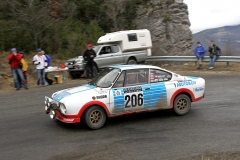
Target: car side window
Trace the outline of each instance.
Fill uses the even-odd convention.
[[[149,69],[145,68],[141,69],[138,69],[128,70],[127,69],[124,83],[124,86],[131,86],[144,84],[148,84],[149,74]]]
[[[112,47],[111,45],[111,51],[112,53],[116,53],[119,52],[119,47],[117,45],[113,45]]]
[[[168,72],[157,69],[150,69],[150,82],[153,83],[162,82],[171,80],[172,76],[172,74]]]
[[[111,46],[106,46],[102,48],[100,52],[100,54],[107,54],[112,53],[111,48]]]
[[[123,71],[115,83],[113,87],[114,88],[123,87],[124,86],[125,72],[126,71]]]

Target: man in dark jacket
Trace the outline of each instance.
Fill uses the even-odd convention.
[[[96,57],[96,53],[95,52],[92,48],[92,44],[87,44],[87,50],[84,52],[83,57],[86,62],[87,62],[86,66],[86,70],[87,74],[86,73],[87,77],[85,77],[89,79],[93,78],[94,74],[94,58]]]
[[[204,53],[206,52],[206,48],[205,50],[204,46],[201,46],[203,45],[199,42],[197,42],[197,46],[194,50],[194,53],[198,60],[198,65],[197,69],[200,69],[202,65],[202,60],[204,57]]]
[[[221,49],[216,45],[215,44],[213,40],[210,42],[209,50],[208,48],[208,50],[210,54],[210,68],[208,69],[213,69],[214,67],[215,62],[218,57],[219,57],[221,53]]]

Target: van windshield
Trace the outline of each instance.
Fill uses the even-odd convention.
[[[114,82],[116,78],[117,78],[121,71],[122,70],[115,68],[109,67],[107,68],[106,68],[100,73],[89,82],[89,84],[94,85],[98,87],[107,88],[111,86]]]
[[[100,46],[93,46],[92,48],[96,53],[97,54],[100,48]]]

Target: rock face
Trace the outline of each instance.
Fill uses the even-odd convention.
[[[152,55],[167,55],[171,56],[176,55],[192,55],[192,33],[190,29],[190,24],[188,16],[188,8],[186,4],[181,0],[141,0],[145,3],[138,4],[135,18],[132,20],[127,19],[124,23],[132,22],[134,27],[115,27],[114,31],[125,29],[123,30],[136,29],[149,29],[151,33],[153,45],[152,51]],[[132,14],[132,12],[128,13],[129,8],[126,12],[126,8],[124,11],[124,5],[128,2],[133,2],[133,0],[112,0],[107,3],[105,4],[110,5],[110,2],[115,5],[112,10],[110,14],[113,20],[113,21],[117,21],[116,14],[117,13]]]
[[[137,16],[135,20],[134,19],[134,23],[137,29],[149,29],[151,33],[153,45],[152,51],[152,55],[166,55],[170,56],[179,55],[192,55],[192,33],[190,29],[190,24],[188,16],[188,8],[186,4],[181,0],[150,0],[144,5],[140,5],[137,12]]]

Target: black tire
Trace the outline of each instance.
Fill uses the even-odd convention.
[[[134,58],[130,58],[127,63],[128,64],[137,64],[137,62]]]
[[[96,106],[91,106],[93,107],[88,108],[84,114],[83,119],[83,120],[87,127],[89,127],[89,128],[94,130],[99,129],[105,124],[106,120],[106,114],[104,110],[100,107]]]
[[[174,103],[173,109],[174,113],[181,116],[187,114],[191,107],[191,101],[189,97],[190,96],[188,96],[185,94],[181,94],[179,95],[175,98]]]

